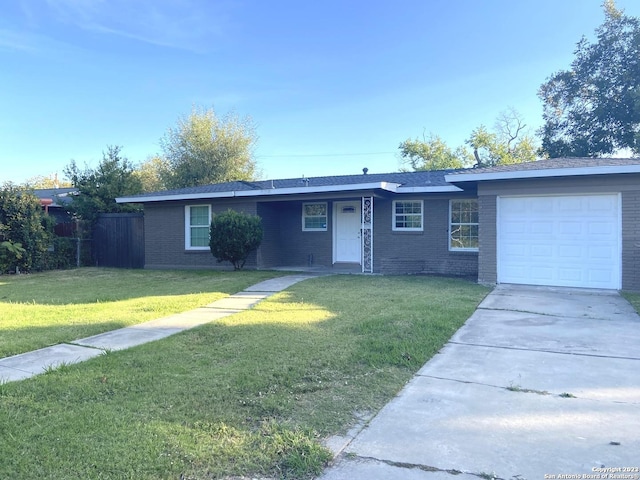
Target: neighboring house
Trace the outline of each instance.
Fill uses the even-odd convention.
[[[78,192],[76,188],[53,188],[51,189],[34,189],[33,191],[34,195],[40,199],[40,203],[48,214],[55,218],[57,224],[62,223],[71,222],[72,220],[66,209],[67,204],[71,202],[71,196]]]
[[[67,210],[67,206],[72,200],[72,196],[78,193],[77,188],[66,187],[64,188],[40,189],[31,190],[38,197],[43,208],[55,221],[54,231],[58,236],[69,237],[74,236],[76,226],[71,216]]]
[[[231,208],[261,216],[264,228],[264,240],[246,266],[257,268],[312,266],[386,274],[419,273],[474,277],[483,283],[507,283],[640,290],[640,159],[554,159],[515,165],[463,170],[354,175],[250,182],[233,182],[118,198],[117,202],[143,202],[145,214],[145,268],[214,268],[218,265],[208,248],[208,232],[211,216]]]

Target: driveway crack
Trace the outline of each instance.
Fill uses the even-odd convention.
[[[504,349],[510,350],[529,351],[576,356],[581,356],[603,358],[630,360],[640,360],[640,357],[634,357],[610,355],[583,353],[546,349],[539,349],[497,345],[473,343],[450,341],[447,343],[457,345],[482,347]]]
[[[463,474],[475,476],[487,480],[526,480],[526,478],[520,475],[514,475],[508,478],[503,478],[498,476],[494,473],[488,473],[484,472],[480,473],[469,472],[456,469],[445,469],[421,464],[417,464],[406,462],[401,462],[383,459],[379,459],[374,457],[362,456],[352,454],[347,458],[355,458],[366,461],[370,461],[383,463],[392,467],[410,469],[416,469],[427,472],[440,472],[449,474],[455,476]]]

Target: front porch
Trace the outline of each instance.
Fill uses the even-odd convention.
[[[264,231],[263,241],[257,253],[256,263],[258,268],[297,271],[339,273],[373,273],[373,196],[322,198],[316,200],[299,200],[259,202],[257,206],[257,213],[262,219]]]

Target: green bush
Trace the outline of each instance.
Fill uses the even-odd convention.
[[[0,274],[3,273],[14,270],[18,264],[18,261],[21,260],[26,251],[20,243],[15,243],[11,241],[2,241],[0,244]]]
[[[76,239],[74,238],[55,236],[45,258],[45,264],[43,269],[47,270],[58,269],[67,269],[75,267],[77,262],[76,257]]]
[[[259,216],[229,210],[213,217],[210,229],[210,250],[218,262],[227,261],[231,262],[236,270],[242,269],[249,254],[258,248],[263,238],[263,231],[261,220]]]
[[[17,266],[22,271],[41,270],[45,268],[45,258],[53,237],[53,227],[51,218],[44,213],[39,200],[34,194],[27,190],[16,186],[10,183],[5,183],[0,190],[0,241],[7,241],[16,244],[20,244],[24,251],[20,258],[14,257],[9,269],[14,271]]]

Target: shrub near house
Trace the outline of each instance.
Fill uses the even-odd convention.
[[[227,261],[231,262],[236,270],[242,269],[250,253],[258,248],[263,238],[263,230],[260,217],[231,210],[214,216],[211,223],[209,245],[212,253],[218,262]]]

